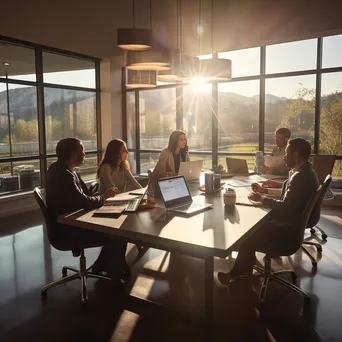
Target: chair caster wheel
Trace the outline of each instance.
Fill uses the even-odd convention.
[[[42,299],[46,299],[47,297],[47,291],[45,290],[41,290],[41,295]]]
[[[63,267],[62,272],[62,276],[63,278],[67,276],[67,269]]]
[[[316,231],[314,230],[316,229],[311,228],[310,231],[310,233],[314,235]]]
[[[317,252],[320,254],[322,254],[322,247],[317,247]]]
[[[327,241],[327,237],[329,237],[325,234],[322,234],[322,239],[325,241]]]

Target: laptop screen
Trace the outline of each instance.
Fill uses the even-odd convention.
[[[167,207],[175,205],[192,201],[191,195],[186,184],[185,180],[183,176],[175,177],[157,180],[158,185],[165,205]]]

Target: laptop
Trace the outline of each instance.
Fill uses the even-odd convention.
[[[135,198],[127,200],[128,199],[119,200],[121,199],[115,200],[115,197],[120,197],[120,195],[124,195],[128,193],[126,193],[120,194],[116,196],[115,196],[113,201],[109,201],[104,204],[105,207],[124,207],[123,211],[128,212],[136,212],[145,195],[148,189],[147,185],[144,189],[144,191]]]
[[[157,180],[157,184],[161,194],[165,207],[170,211],[185,214],[193,214],[206,209],[212,207],[212,204],[203,203],[205,204],[194,203],[184,178],[183,176],[175,176],[177,177],[163,178]]]
[[[248,168],[247,161],[244,159],[233,158],[227,157],[226,160],[227,167],[227,171],[230,173],[237,174],[245,175],[254,174],[254,172],[250,172]]]
[[[193,161],[181,162],[179,168],[178,175],[180,175],[184,176],[186,182],[187,181],[198,180],[200,177],[201,172],[203,163],[203,160],[197,160]]]

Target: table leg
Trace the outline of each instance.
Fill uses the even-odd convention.
[[[214,272],[213,265],[213,257],[209,257],[205,259],[205,319],[208,333],[211,334],[213,333],[213,325],[214,315],[213,308],[214,310],[213,299],[213,270]]]

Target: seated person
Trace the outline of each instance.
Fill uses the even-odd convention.
[[[56,147],[57,161],[51,164],[47,172],[47,177],[45,186],[47,209],[53,223],[55,223],[52,231],[53,241],[59,244],[73,244],[73,242],[81,244],[85,248],[90,247],[103,246],[99,256],[94,265],[92,270],[95,274],[105,270],[115,283],[119,284],[123,273],[129,273],[129,269],[125,259],[126,243],[104,234],[103,233],[57,223],[58,215],[68,213],[82,209],[93,209],[102,206],[106,198],[115,196],[115,190],[112,188],[108,188],[103,195],[92,196],[83,180],[75,173],[74,168],[81,165],[84,161],[84,147],[80,140],[73,138],[65,138],[58,142]]]
[[[125,192],[135,190],[141,188],[141,186],[135,179],[130,171],[130,167],[128,161],[127,162],[128,152],[127,147],[124,141],[120,139],[114,139],[108,143],[106,150],[98,169],[97,174],[100,184],[99,189],[99,193],[102,194],[109,188],[114,188],[116,193]]]
[[[289,174],[289,178],[284,182],[282,189],[282,194],[279,200],[268,198],[264,195],[264,189],[257,183],[252,184],[252,188],[255,192],[249,195],[249,199],[255,202],[260,202],[272,209],[267,222],[252,235],[242,242],[237,258],[232,270],[227,273],[219,272],[218,277],[221,283],[228,284],[234,277],[252,275],[253,267],[256,261],[255,254],[256,251],[277,255],[277,246],[282,246],[292,239],[292,232],[291,228],[296,229],[296,223],[300,220],[302,212],[308,201],[318,188],[319,184],[317,176],[309,160],[311,149],[309,142],[301,138],[296,138],[288,141],[284,158],[288,167],[292,168]],[[284,224],[289,224],[284,230]]]
[[[287,143],[291,136],[291,132],[289,129],[285,128],[280,128],[275,131],[275,139],[276,145],[273,149],[271,155],[271,156],[278,157],[278,156],[283,157],[285,154],[285,149],[287,145]],[[288,174],[289,169],[286,165],[285,163],[281,163],[279,166],[273,167],[268,167],[265,165],[263,165],[259,168],[265,173],[270,173],[276,175],[287,176]]]
[[[152,175],[154,179],[162,178],[168,176],[175,175],[178,173],[181,162],[189,161],[188,149],[187,142],[186,133],[181,130],[174,130],[170,136],[169,140],[168,147],[163,150],[160,155],[159,160],[154,169]]]

